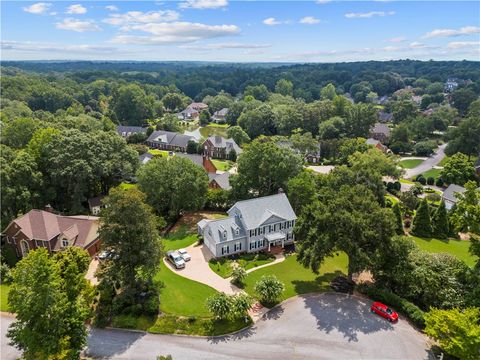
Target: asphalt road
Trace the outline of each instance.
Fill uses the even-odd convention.
[[[251,328],[231,336],[211,338],[201,338],[150,334],[117,330],[107,330],[93,329],[90,334],[86,354],[92,357],[106,359],[155,360],[157,355],[171,354],[174,360],[211,359],[219,360],[228,359],[378,359],[430,359],[425,337],[416,331],[406,321],[401,320],[395,325],[369,312],[369,303],[359,298],[333,294],[315,294],[290,299],[268,314]],[[2,317],[2,359],[13,360],[18,354],[6,345],[5,332],[6,328],[5,323],[12,320]]]
[[[436,153],[432,156],[428,158],[415,168],[411,169],[406,169],[405,173],[404,178],[409,179],[414,177],[427,171],[431,169],[439,163],[445,156],[444,151],[447,145],[446,143],[437,148]]]

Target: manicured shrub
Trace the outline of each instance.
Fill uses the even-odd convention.
[[[448,217],[444,201],[442,201],[440,205],[434,214],[433,219],[433,233],[437,238],[444,239],[448,237],[449,232],[449,228]]]
[[[426,182],[427,182],[428,185],[434,185],[435,181],[436,180],[432,177],[428,177]]]
[[[231,315],[232,309],[232,300],[229,296],[222,292],[223,293],[218,293],[206,299],[206,305],[207,309],[211,312],[213,316],[220,320],[227,319]]]
[[[439,187],[443,187],[444,183],[443,179],[442,178],[438,178],[435,183],[435,185]]]
[[[238,284],[239,285],[243,284],[243,282],[247,274],[245,269],[241,266],[238,266],[234,268],[232,272],[232,278],[231,282],[234,284]]]
[[[265,275],[254,285],[254,289],[260,296],[261,302],[264,304],[272,304],[276,302],[281,294],[283,293],[284,289],[284,284],[277,279],[275,275]]]
[[[401,189],[401,183],[399,181],[395,181],[394,184],[394,188],[396,191],[400,191]]]
[[[403,226],[402,215],[399,203],[396,203],[393,207],[393,211],[395,219],[395,230],[398,235],[403,235],[404,233]]]
[[[418,208],[415,216],[413,221],[412,234],[421,237],[430,238],[432,235],[432,229],[429,206],[426,200],[427,199],[423,199],[420,204]]]
[[[360,287],[359,290],[369,296],[372,300],[379,301],[393,308],[400,313],[408,317],[412,322],[415,325],[421,329],[423,329],[425,325],[424,318],[424,312],[419,308],[415,305],[407,300],[385,289],[380,289],[373,286],[364,288]]]
[[[418,182],[423,185],[426,185],[427,181],[426,180],[423,176],[419,176],[417,179]]]

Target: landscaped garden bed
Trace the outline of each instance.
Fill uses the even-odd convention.
[[[273,255],[262,253],[255,254],[243,254],[235,257],[229,258],[211,259],[209,262],[209,266],[213,271],[219,275],[224,278],[230,277],[235,266],[240,266],[247,270],[263,265],[273,262],[275,260],[275,256]]]

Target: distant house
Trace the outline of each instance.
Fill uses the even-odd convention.
[[[143,165],[145,164],[153,158],[155,156],[152,154],[147,152],[139,156],[139,161],[141,165]]]
[[[189,141],[195,141],[195,138],[193,136],[181,134],[173,132],[159,130],[155,131],[147,138],[146,143],[149,147],[163,150],[185,152]]]
[[[177,114],[177,118],[180,120],[187,121],[191,121],[198,120],[199,118],[199,111],[195,109],[188,107],[186,109]]]
[[[463,187],[455,184],[450,184],[445,190],[442,195],[442,199],[444,200],[446,209],[449,210],[458,202],[457,194],[462,194],[467,190]]]
[[[71,246],[77,246],[83,248],[92,256],[98,252],[100,247],[100,241],[98,233],[99,223],[99,217],[89,216],[64,216],[55,214],[49,211],[39,210],[34,209],[12,221],[1,234],[2,240],[14,247],[17,256],[25,257],[29,251],[40,248],[46,248],[51,254]]]
[[[211,158],[227,159],[232,149],[235,150],[236,154],[238,155],[242,153],[242,150],[236,143],[233,139],[226,139],[220,136],[216,135],[217,136],[211,136],[203,143],[204,155],[205,155]]]
[[[384,123],[388,122],[392,122],[393,120],[393,114],[391,113],[387,113],[383,111],[379,111],[378,114],[378,119],[379,121]]]
[[[105,196],[101,195],[103,196],[99,196],[92,198],[88,199],[89,209],[90,209],[90,213],[95,216],[98,216],[100,212],[105,206],[102,202],[102,200]]]
[[[208,109],[208,105],[204,103],[200,102],[193,102],[186,108],[190,108],[195,110],[199,112],[203,111]]]
[[[292,142],[288,140],[281,140],[276,142],[278,146],[287,148],[300,155],[304,156],[305,161],[309,163],[314,164],[319,163],[321,158],[320,143],[317,143],[318,147],[316,150],[307,152],[306,154],[302,154],[298,149],[294,148]]]
[[[131,135],[137,133],[142,133],[146,134],[147,130],[147,128],[146,127],[134,126],[126,126],[119,125],[116,129],[118,135],[122,136],[123,138],[127,138]]]
[[[229,180],[231,174],[227,171],[221,174],[211,173],[209,175],[209,188],[216,189],[230,190],[231,186]]]
[[[214,113],[211,120],[217,123],[225,123],[226,121],[226,117],[228,113],[229,109],[228,108],[224,108],[215,112]]]
[[[191,154],[177,153],[176,156],[186,158],[190,160],[199,166],[205,169],[206,172],[210,174],[211,173],[216,174],[217,169],[216,168],[212,161],[207,156],[196,154]]]
[[[380,105],[384,105],[389,101],[388,96],[384,95],[385,96],[375,98],[373,101],[374,104]]]
[[[246,252],[270,251],[272,246],[283,246],[294,243],[293,229],[297,218],[285,194],[281,193],[274,195],[236,202],[227,212],[229,217],[215,220],[202,220],[197,225],[199,233],[203,237],[205,246],[216,257],[226,256]]]
[[[390,129],[387,124],[379,123],[375,123],[373,127],[371,128],[370,132],[370,136],[374,139],[384,143],[388,142],[388,141],[390,137]]]
[[[445,83],[444,88],[446,93],[447,92],[452,92],[458,88],[459,84],[457,80],[458,79],[449,78]]]
[[[372,138],[368,138],[366,141],[366,144],[369,145],[373,146],[379,150],[385,153],[387,153],[390,151],[387,146],[383,145],[380,141],[377,140]]]

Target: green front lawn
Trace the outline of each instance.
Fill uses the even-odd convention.
[[[8,295],[10,287],[9,285],[3,284],[1,285],[0,286],[0,311],[8,312],[9,311],[8,300]]]
[[[197,233],[194,233],[189,230],[188,226],[184,224],[179,227],[177,231],[167,234],[162,240],[163,245],[163,249],[165,252],[171,250],[176,250],[181,248],[185,248],[193,244],[198,241],[198,237]]]
[[[413,185],[414,183],[415,182],[405,179],[400,179],[399,182],[405,184]]]
[[[200,283],[183,277],[176,274],[165,265],[162,260],[160,265],[160,269],[153,279],[161,286],[160,291],[160,310],[165,313],[182,316],[191,316],[208,317],[210,314],[205,306],[206,299],[210,296],[214,295],[217,291],[209,286]]]
[[[452,255],[465,262],[469,266],[473,267],[473,266],[477,260],[474,256],[469,253],[470,241],[464,240],[448,239],[450,240],[443,240],[432,238],[433,239],[428,239],[411,236],[420,249],[430,252],[435,253],[448,253]]]
[[[149,153],[155,156],[169,157],[169,152],[165,150],[155,149],[149,149],[148,152]]]
[[[214,159],[211,160],[215,166],[217,170],[224,171],[228,171],[232,166],[232,162],[230,161]]]
[[[406,159],[408,160],[403,160],[398,162],[398,165],[406,169],[411,169],[416,167],[421,164],[424,160],[418,159]]]
[[[329,290],[329,283],[336,276],[347,273],[347,256],[343,253],[339,253],[339,255],[326,259],[320,269],[318,275],[314,273],[309,269],[305,268],[296,261],[296,255],[288,256],[285,261],[279,263],[274,265],[259,269],[248,274],[245,280],[245,291],[253,296],[257,296],[253,288],[255,283],[264,275],[274,275],[285,284],[285,290],[280,299],[281,301],[293,296],[300,294],[323,291]]]
[[[443,167],[448,160],[449,158],[450,157],[446,156],[436,165],[439,166]]]
[[[223,278],[227,278],[231,276],[233,269],[233,263],[236,262],[246,270],[247,270],[263,265],[273,262],[275,260],[275,256],[262,253],[257,254],[244,254],[240,255],[238,259],[234,260],[226,258],[215,259],[209,260],[209,266],[211,269],[213,271]]]
[[[422,174],[425,178],[426,179],[428,179],[429,177],[433,177],[436,181],[439,178],[441,173],[442,169],[435,169],[433,168],[427,171]]]

